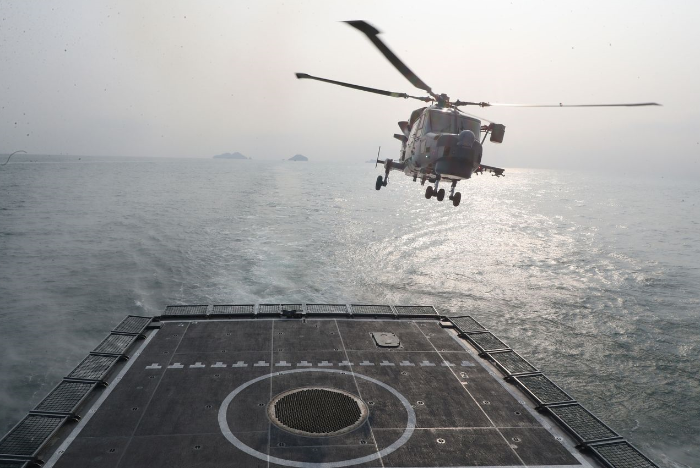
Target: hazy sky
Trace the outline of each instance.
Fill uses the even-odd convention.
[[[527,1],[396,1],[312,1],[300,2],[176,1],[112,2],[95,0],[50,2],[1,0],[0,5],[0,154],[22,149],[31,153],[209,158],[216,153],[239,151],[256,159],[277,159],[302,153],[314,160],[365,160],[374,156],[380,144],[385,156],[397,155],[400,143],[391,137],[419,102],[379,96],[293,77],[298,72],[400,92],[420,95],[359,32],[339,21],[364,18],[383,32],[382,38],[433,90],[461,100],[527,103],[588,103],[657,101],[665,107],[605,109],[471,109],[475,114],[507,126],[503,145],[486,144],[483,162],[504,167],[622,167],[627,164],[655,171],[700,173],[700,1]]]

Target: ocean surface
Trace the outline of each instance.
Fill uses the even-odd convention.
[[[424,199],[424,188],[398,173],[391,174],[389,186],[376,193],[373,183],[379,171],[373,164],[307,163],[252,161],[23,156],[0,168],[0,430],[3,434],[27,413],[127,314],[158,315],[168,304],[286,302],[433,304],[444,313],[470,313],[546,373],[573,396],[663,467],[700,467],[700,182],[673,175],[628,176],[617,174],[508,169],[506,178],[477,177],[460,185],[462,205]]]

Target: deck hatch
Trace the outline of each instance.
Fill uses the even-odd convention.
[[[38,415],[30,414],[17,424],[0,442],[0,456],[34,457],[44,444],[64,422],[67,418],[66,416],[52,415]]]
[[[352,304],[351,308],[353,315],[383,316],[395,316],[395,315],[390,305],[358,305]]]
[[[207,314],[208,306],[206,305],[183,305],[179,306],[167,306],[163,315],[166,316],[204,316]]]
[[[372,336],[377,346],[381,348],[397,348],[401,346],[400,339],[394,333],[388,332],[371,332],[371,336]]]
[[[545,376],[541,374],[536,375],[515,377],[515,381],[531,396],[541,405],[545,405],[557,403],[570,402],[574,400]]]
[[[125,318],[112,332],[114,333],[137,334],[141,334],[151,321],[151,317],[134,316],[130,315]]]
[[[467,334],[467,339],[476,345],[479,349],[482,352],[506,349],[509,349],[509,347],[499,339],[489,332],[483,332],[479,333],[471,333]]]
[[[311,436],[331,436],[348,432],[356,428],[363,423],[367,415],[367,408],[360,399],[347,392],[330,388],[299,388],[283,393],[272,400],[268,407],[268,413],[272,421],[279,427],[295,434]]]
[[[69,378],[102,381],[111,368],[117,361],[119,357],[112,356],[88,355],[67,377]]]
[[[574,434],[580,442],[586,442],[597,441],[621,437],[579,404],[575,403],[573,404],[549,406],[548,410]]]
[[[348,310],[346,304],[307,304],[306,311],[307,309],[307,314],[320,315],[341,315],[345,316],[348,315]]]
[[[110,334],[95,348],[94,352],[97,353],[113,354],[118,355],[123,355],[126,351],[136,339],[136,336],[126,335],[120,335]]]
[[[536,368],[514,351],[505,351],[501,352],[487,353],[489,356],[504,373],[508,375],[539,372]]]
[[[460,332],[465,334],[469,332],[478,331],[486,331],[486,328],[481,325],[474,319],[470,316],[462,316],[460,317],[449,317],[449,319],[457,328]]]
[[[600,458],[603,461],[611,468],[658,468],[658,466],[641,453],[632,445],[625,441],[618,441],[597,445],[593,445],[589,446]]]
[[[214,305],[213,308],[212,315],[221,315],[244,316],[254,316],[255,314],[254,305]]]
[[[96,385],[94,382],[77,382],[64,380],[53,390],[35,407],[34,411],[65,414],[73,414],[77,407]]]

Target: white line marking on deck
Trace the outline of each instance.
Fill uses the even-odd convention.
[[[204,368],[207,367],[200,362],[196,362],[196,363],[189,366],[191,368]]]
[[[415,366],[415,364],[414,364],[409,361],[405,361],[405,360],[400,363],[400,366]]]
[[[145,369],[160,369],[163,367],[158,364],[158,363],[154,363],[150,365],[145,367]]]
[[[239,361],[235,364],[232,364],[231,367],[234,368],[246,367],[249,365],[243,361]]]
[[[312,364],[305,360],[302,360],[301,362],[297,364],[297,367],[312,367]]]
[[[211,365],[211,367],[218,368],[222,367],[226,367],[226,364],[225,364],[221,362],[216,362],[215,364]]]
[[[259,361],[253,365],[256,367],[268,367],[270,364],[265,361]]]
[[[173,364],[168,366],[167,368],[170,369],[181,369],[185,367],[182,364],[178,363],[173,363]]]

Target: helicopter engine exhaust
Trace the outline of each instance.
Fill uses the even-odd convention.
[[[481,162],[482,152],[482,145],[476,138],[473,132],[469,130],[464,130],[458,134],[445,134],[438,136],[437,143],[438,154],[443,154],[436,162],[434,171],[442,177],[451,177],[467,179],[470,178],[474,170],[478,168]]]

